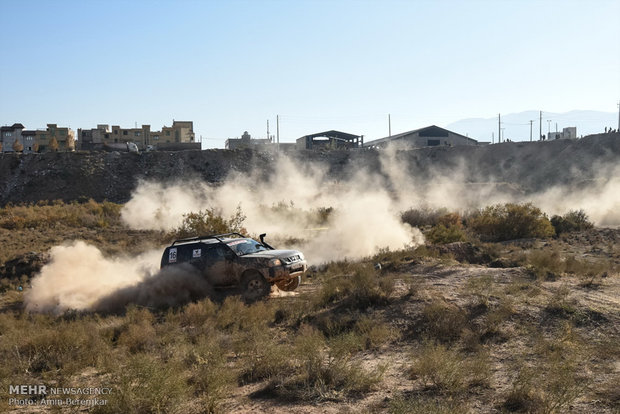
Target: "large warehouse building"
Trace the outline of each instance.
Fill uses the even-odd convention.
[[[383,138],[370,141],[364,143],[364,147],[383,147],[391,143],[398,143],[411,148],[417,148],[431,146],[479,145],[478,141],[473,139],[434,125],[402,133]]]

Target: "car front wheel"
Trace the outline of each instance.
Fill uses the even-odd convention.
[[[292,291],[296,289],[299,285],[301,282],[301,276],[298,276],[291,279],[286,280],[282,280],[275,283],[278,288],[283,291]]]
[[[271,287],[260,273],[256,272],[247,272],[243,277],[241,283],[243,294],[244,299],[248,302],[253,302],[261,299],[266,296],[270,293]]]

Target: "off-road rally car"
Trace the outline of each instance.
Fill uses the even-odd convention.
[[[296,250],[276,250],[264,241],[265,234],[260,234],[260,242],[236,233],[224,234],[203,236],[177,240],[165,249],[161,262],[161,267],[177,265],[187,263],[197,268],[213,287],[239,287],[245,299],[252,302],[269,294],[273,283],[282,291],[291,291],[297,288],[301,280],[301,276],[307,271],[307,263],[302,253]]]

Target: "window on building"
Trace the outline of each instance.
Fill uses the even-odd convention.
[[[170,136],[170,131],[166,131],[166,136]]]
[[[140,132],[137,131],[133,134],[137,137],[141,136],[140,135]]]
[[[118,130],[114,130],[114,134],[117,135],[118,134]]]
[[[128,131],[123,131],[123,135],[128,135]]]
[[[5,132],[5,137],[9,137],[13,135],[12,134],[11,132]]]
[[[154,135],[156,136],[153,136],[153,140],[159,140],[159,136],[158,135]]]

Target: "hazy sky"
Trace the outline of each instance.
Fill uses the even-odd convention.
[[[616,112],[620,93],[620,0],[566,1],[385,1],[222,1],[62,1],[0,0],[0,92],[0,125],[20,122],[32,130],[53,123],[74,128],[94,128],[99,122],[127,127],[149,123],[155,130],[176,120],[193,120],[196,134],[203,137],[205,147],[223,147],[225,138],[240,136],[246,129],[255,137],[265,137],[267,119],[275,135],[277,113],[280,117],[281,142],[290,142],[306,134],[332,129],[365,135],[367,141],[388,135],[387,113],[391,114],[393,134],[433,124],[443,126],[464,118],[493,116],[529,110],[557,112],[582,109]]]

